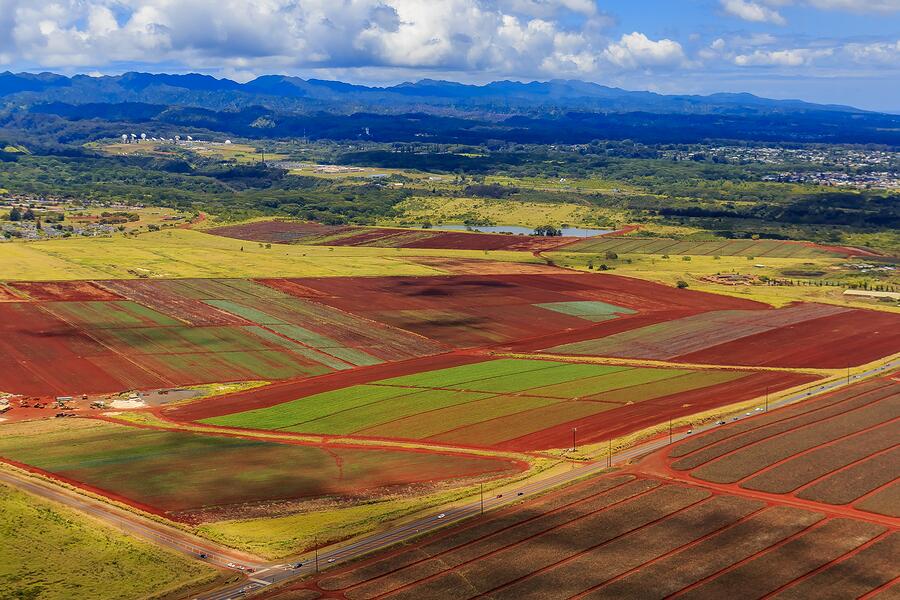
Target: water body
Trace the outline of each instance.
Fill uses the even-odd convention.
[[[434,226],[434,229],[445,230],[468,230],[486,233],[509,233],[529,235],[533,233],[535,229],[526,227],[505,225],[495,226],[482,226],[469,228],[468,226],[457,224],[443,224]],[[581,228],[561,228],[562,235],[569,237],[590,237],[598,235],[611,233],[613,230]]]

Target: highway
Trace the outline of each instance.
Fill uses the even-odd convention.
[[[557,487],[601,472],[612,466],[620,465],[687,437],[720,426],[714,424],[694,429],[691,434],[684,431],[673,433],[671,441],[665,436],[631,447],[603,460],[574,465],[570,471],[535,479],[511,492],[486,496],[467,503],[430,514],[386,531],[320,550],[317,561],[315,553],[282,562],[266,563],[237,551],[222,547],[177,528],[166,525],[109,504],[38,479],[0,470],[0,481],[45,498],[53,500],[103,520],[123,531],[195,557],[205,554],[207,561],[218,566],[247,573],[245,579],[197,596],[198,600],[226,600],[244,597],[271,585],[308,576],[313,573],[414,538],[468,518],[514,503]],[[884,364],[842,379],[817,385],[769,404],[769,409],[774,409],[840,388],[866,378],[881,375],[900,366],[900,359],[895,359]],[[728,418],[732,421],[760,414],[762,407]]]

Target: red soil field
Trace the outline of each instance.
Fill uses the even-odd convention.
[[[91,281],[57,281],[53,282],[11,282],[6,285],[18,290],[33,300],[40,301],[71,301],[122,300],[121,296],[107,289],[102,288]]]
[[[559,598],[629,598],[658,599],[673,596],[757,598],[773,592],[787,593],[794,586],[814,592],[807,597],[829,597],[827,588],[848,573],[847,564],[853,565],[853,597],[861,596],[890,582],[900,571],[890,551],[896,544],[886,526],[851,519],[827,517],[820,513],[697,488],[633,474],[613,474],[597,478],[441,531],[413,544],[389,551],[294,587],[338,599],[367,600],[372,598],[458,600],[480,597],[496,599]]]
[[[840,368],[864,364],[900,351],[900,315],[881,311],[853,310],[838,314],[808,321],[747,337],[692,353],[679,356],[677,360],[692,363],[706,363],[761,366],[772,365],[795,367]]]
[[[634,319],[647,312],[682,310],[684,314],[731,308],[762,309],[764,305],[750,301],[686,290],[678,290],[648,282],[615,276],[557,271],[551,275],[519,275],[293,279],[289,281],[322,294],[317,301],[342,310],[411,331],[456,347],[469,347],[508,343],[575,330],[590,331],[595,324],[577,317],[547,311],[534,304],[596,300],[637,311],[636,315],[619,316],[610,327],[616,327],[615,321]]]
[[[111,352],[80,331],[42,310],[37,303],[0,303],[0,390],[34,396],[109,392],[137,388],[149,389],[165,387],[171,384],[121,356]]]
[[[330,226],[306,222],[263,221],[254,223],[221,227],[208,230],[211,234],[251,241],[278,243],[290,243],[341,246],[372,246],[435,249],[450,249],[540,251],[558,247],[576,241],[580,238],[551,237],[408,229],[375,227]]]

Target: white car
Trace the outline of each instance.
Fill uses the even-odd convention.
[[[442,519],[445,518],[446,514],[444,513],[440,513],[437,517],[438,519]]]

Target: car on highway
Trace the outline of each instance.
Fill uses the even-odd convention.
[[[444,513],[440,513],[437,517],[438,519],[442,519],[446,517],[446,514]]]

